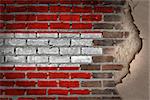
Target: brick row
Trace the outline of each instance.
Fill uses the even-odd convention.
[[[9,23],[7,24],[1,23],[0,28],[3,29],[7,29],[11,30],[16,29],[50,29],[48,28],[53,29],[92,29],[92,27],[95,29],[110,29],[108,30],[115,28],[117,30],[122,29],[124,28],[120,25],[122,24],[110,23],[93,23],[95,24],[89,23],[75,23],[69,24],[71,23],[65,23],[67,22],[63,23],[64,22],[60,23],[59,22],[57,23],[50,23],[50,25],[47,23],[38,23],[40,22],[36,23],[38,22],[34,23],[26,23],[28,24],[21,22],[23,23]]]
[[[10,1],[6,0],[1,0],[0,3],[1,4],[59,4],[57,3],[64,4],[76,4],[91,5],[99,5],[97,4],[105,5],[109,5],[107,4],[112,5],[124,5],[125,1],[124,3],[124,0],[116,1],[96,1],[82,0],[78,0],[74,1],[70,0],[20,0],[22,1],[16,0],[8,0]]]
[[[49,66],[45,67],[44,66],[42,67],[37,67],[23,66],[24,67],[20,66],[21,67],[17,66],[16,67],[6,66],[1,66],[0,69],[2,71],[10,71],[8,70],[12,71],[10,70],[23,71],[32,71],[36,70],[40,71],[53,70],[86,70],[90,71],[97,70],[102,70],[100,69],[105,70],[121,70],[123,67],[123,65],[119,64],[109,64],[101,65],[87,64],[81,64],[80,68],[79,66],[76,66],[72,67],[74,66],[68,67],[69,66],[63,67],[47,67]]]
[[[82,7],[80,6],[71,6],[73,7],[67,6],[50,6],[50,8],[47,4],[47,6],[26,6],[23,5],[19,6],[8,6],[4,7],[2,6],[1,12],[9,13],[12,12],[65,12],[80,13],[92,13],[93,10],[95,13],[114,13],[115,10],[116,12],[116,8],[112,7],[96,6],[93,8],[90,6],[91,7],[87,6]]]
[[[46,95],[46,89],[6,89],[2,91],[5,92],[5,95],[25,95],[25,91],[26,93],[26,95]],[[90,94],[90,90],[86,89],[69,89],[71,90],[65,89],[48,89],[48,95],[68,95],[70,93],[72,95],[89,95]]]
[[[53,14],[39,14],[41,15],[37,14],[39,15],[33,14],[24,14],[26,15],[22,14],[12,15],[11,14],[7,15],[6,14],[2,14],[1,16],[0,14],[0,20],[9,21],[13,20],[18,21],[37,21],[35,20],[40,21],[58,21],[58,17],[59,19],[59,21],[80,21],[81,18],[81,21],[101,21],[102,19],[102,15],[100,14],[91,14],[87,15],[71,14],[62,14],[64,15],[60,14],[61,15]],[[115,18],[114,17],[112,14],[112,16],[108,16],[108,15],[104,17],[104,20],[108,20],[107,21],[111,18]],[[111,20],[113,20],[117,19],[116,17],[115,19],[111,19]]]
[[[23,63],[32,64],[45,64],[43,63],[51,64],[49,63],[54,64],[65,64],[65,63],[67,64],[72,63],[76,64],[79,63],[77,64],[93,63],[99,63],[106,62],[104,63],[109,62],[113,62],[114,58],[113,56],[94,56],[96,55],[90,56],[56,56],[58,55],[52,56],[41,55],[37,56],[15,56],[15,55],[13,56],[5,56],[6,59],[4,59],[4,56],[1,56],[1,61],[3,64],[7,64],[9,62],[11,64],[18,64],[16,63],[25,64]],[[27,57],[27,59],[25,58]]]
[[[48,72],[50,73],[44,72],[27,72],[27,74],[26,74],[23,72],[6,72],[2,74],[1,73],[1,78],[12,79],[21,79],[25,78],[34,79],[48,79],[46,78],[55,79],[70,79],[68,78],[75,79],[84,79],[99,78],[112,78],[113,76],[113,74],[111,73],[103,73],[105,72],[101,73],[103,72],[99,73],[96,73],[92,72],[94,73],[84,72]]]

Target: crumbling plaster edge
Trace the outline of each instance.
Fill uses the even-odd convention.
[[[115,49],[114,55],[113,55],[115,59],[115,62],[118,63],[123,63],[123,67],[122,70],[115,73],[114,76],[116,84],[122,83],[122,81],[130,72],[130,65],[135,58],[135,56],[139,53],[142,48],[142,40],[139,34],[140,34],[140,32],[137,26],[135,25],[133,16],[132,15],[132,10],[134,10],[130,8],[134,5],[131,4],[131,0],[127,0],[125,6],[123,10],[122,19],[122,25],[126,31],[127,30],[129,33],[129,35],[127,39],[123,42],[117,45],[117,47]]]

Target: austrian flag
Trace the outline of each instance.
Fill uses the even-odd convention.
[[[126,3],[126,0],[0,0],[0,70],[0,100],[122,100],[116,88],[117,81],[115,79],[114,73],[120,71],[123,67],[123,63],[116,61],[114,54],[116,46],[123,42],[129,35],[129,31],[123,28],[122,23],[122,18],[123,8]]]

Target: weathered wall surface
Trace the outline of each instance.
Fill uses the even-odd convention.
[[[1,9],[0,22],[0,26],[1,30],[0,35],[0,64],[1,62],[0,68],[1,88],[0,94],[5,98],[9,98],[13,97],[14,100],[20,100],[27,99],[36,100],[34,99],[43,100],[47,99],[58,100],[99,100],[122,100],[116,89],[116,83],[120,82],[122,78],[126,76],[129,72],[130,63],[134,57],[134,55],[141,49],[141,41],[137,27],[134,25],[130,11],[130,6],[123,0],[97,0],[93,1],[85,0],[29,0],[2,0],[0,5]]]
[[[148,30],[149,24],[148,20],[149,18],[149,4],[148,0],[133,0],[134,4],[136,4],[136,6],[132,12],[133,16],[135,20],[135,23],[140,31],[140,35],[143,39],[143,46],[141,52],[137,55],[135,59],[131,64],[131,69],[130,67],[131,74],[128,74],[126,78],[124,80],[123,78],[123,83],[118,85],[119,93],[121,93],[122,96],[124,100],[149,100],[148,97],[149,94],[148,89],[149,86],[148,81],[149,83],[148,76],[148,70],[149,66],[148,62],[149,58],[148,59],[149,52],[149,48],[148,50],[149,44],[148,42],[149,38],[149,34],[150,34]]]

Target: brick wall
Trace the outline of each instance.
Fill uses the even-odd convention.
[[[128,34],[121,25],[121,17],[122,11],[125,1],[123,0],[107,1],[103,0],[95,0],[91,1],[85,0],[0,0],[0,29],[1,27],[0,36],[0,90],[1,100],[74,100],[121,100],[121,99],[116,89],[114,79],[114,73],[122,69],[123,65],[120,63],[116,63],[113,56],[113,53],[115,46],[123,41],[127,38]]]

